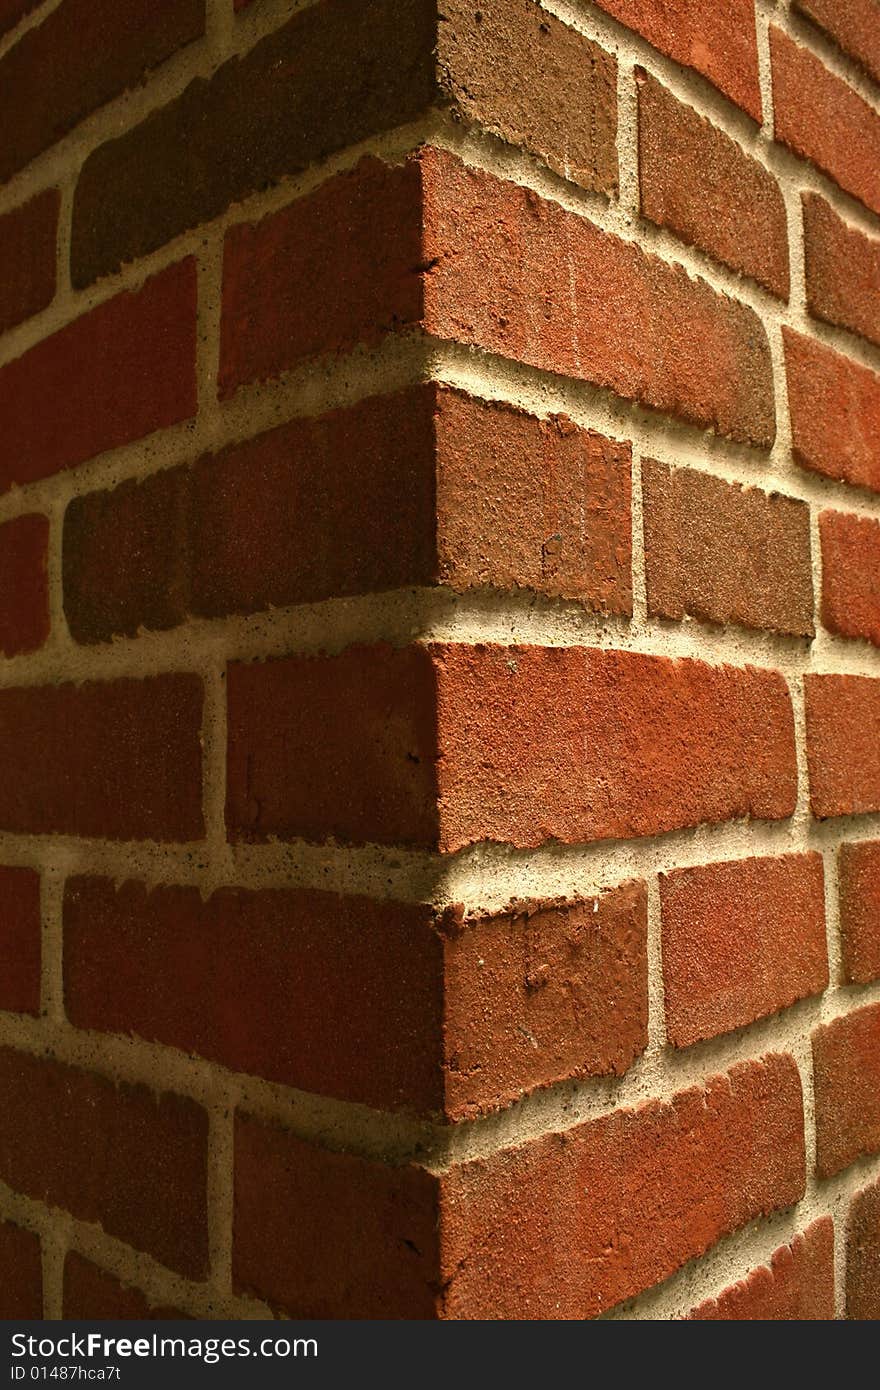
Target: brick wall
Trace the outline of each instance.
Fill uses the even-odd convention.
[[[0,1255],[0,1313],[12,1317],[230,1316],[805,1319],[880,1316],[880,57],[877,1],[418,0],[0,0]]]

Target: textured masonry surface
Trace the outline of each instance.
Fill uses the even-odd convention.
[[[880,6],[865,0],[0,0],[0,1317],[316,1317],[770,1320],[880,1317]]]

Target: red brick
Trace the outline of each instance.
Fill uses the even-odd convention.
[[[847,1230],[846,1281],[846,1317],[852,1320],[880,1320],[880,1183],[876,1183],[858,1193],[850,1207]]]
[[[686,615],[723,624],[731,623],[788,634],[811,636],[814,631],[809,507],[802,501],[727,482],[700,472],[645,460],[642,469],[645,558],[648,607],[650,614],[679,620]]]
[[[859,1156],[880,1152],[880,1004],[854,1011],[816,1030],[813,1035],[814,1086],[816,1117],[817,1171],[820,1177],[829,1177],[853,1163]]]
[[[25,867],[2,866],[0,870],[0,1010],[37,1015],[40,1010],[41,972],[41,899],[40,876],[35,870]]]
[[[822,857],[817,853],[759,858],[680,869],[661,876],[663,972],[668,1039],[679,1048],[749,1024],[824,989],[828,983]]]
[[[789,404],[791,417],[794,457],[802,467],[831,478],[880,492],[880,376],[850,359],[783,327]]]
[[[48,637],[50,624],[47,573],[47,551],[49,535],[49,519],[42,514],[28,514],[0,525],[0,654],[9,657],[38,649]]]
[[[227,888],[203,903],[197,888],[146,888],[131,882],[117,890],[107,879],[79,878],[69,881],[65,902],[65,996],[69,1020],[83,1029],[136,1034],[293,1087],[385,1108],[404,1107],[454,1117],[507,1103],[533,1088],[570,1077],[624,1072],[645,1045],[647,1020],[646,911],[643,886],[630,884],[587,903],[533,903],[513,912],[467,919],[421,906],[306,890],[250,892]]]
[[[438,1265],[437,1178],[415,1166],[392,1167],[357,1156],[320,1149],[249,1116],[238,1115],[235,1130],[235,1199],[233,1245],[233,1276],[236,1290],[254,1294],[298,1318],[434,1318]]]
[[[76,320],[0,369],[0,490],[44,478],[196,414],[196,264],[191,257],[155,275],[138,291],[122,293]]]
[[[325,0],[301,9],[244,55],[229,59],[208,81],[196,80],[177,98],[122,136],[99,147],[86,160],[77,186],[73,215],[71,261],[73,284],[79,288],[166,243],[189,227],[216,217],[231,203],[373,135],[409,123],[438,106],[460,121],[478,123],[591,188],[608,194],[616,190],[616,67],[612,56],[529,0],[484,0],[478,12],[463,0]],[[323,246],[329,252],[329,224],[323,225]]]
[[[142,82],[148,71],[204,32],[204,0],[64,0],[41,23],[25,33],[0,62],[0,126],[5,133],[0,159],[0,182],[5,181],[108,101]],[[34,100],[34,93],[46,93],[46,100]]]
[[[0,290],[0,332],[4,332],[47,307],[54,297],[56,286],[56,234],[60,197],[57,190],[52,189],[39,194],[23,205],[0,217],[0,261],[4,267]]]
[[[880,523],[868,517],[825,510],[819,517],[822,557],[822,620],[825,627],[846,637],[863,638],[880,646]]]
[[[876,0],[794,0],[794,9],[807,17],[832,38],[846,54],[856,60],[876,81],[880,82],[880,36]]]
[[[857,676],[808,674],[805,679],[806,732],[811,805],[814,816],[821,818],[880,810],[880,680]]]
[[[826,1217],[816,1221],[790,1243],[775,1251],[769,1263],[755,1269],[744,1279],[698,1306],[688,1315],[690,1320],[833,1320],[835,1316],[834,1293],[834,1230],[832,1218]]]
[[[811,161],[842,188],[874,212],[880,213],[880,168],[876,155],[880,139],[880,115],[806,48],[796,43],[776,27],[771,26],[770,33],[775,137],[796,154]]]
[[[0,1222],[0,1320],[41,1320],[43,1314],[41,1251],[40,1239],[34,1233],[7,1222]]]
[[[0,790],[0,828],[17,833],[34,834],[57,833],[113,839],[191,840],[202,837],[200,736],[202,684],[194,675],[172,674],[142,679],[120,679],[112,682],[2,689],[0,693],[0,763],[5,771]]]
[[[818,194],[808,193],[802,195],[806,289],[808,307],[814,317],[861,335],[880,346],[880,240],[849,227]]]
[[[424,183],[425,326],[430,333],[610,390],[617,395],[749,444],[768,447],[775,435],[770,356],[764,328],[752,310],[711,290],[704,282],[599,229],[584,218],[538,196],[530,190],[468,167],[446,153],[428,150],[421,155]]]
[[[880,842],[841,844],[838,857],[840,925],[844,979],[849,983],[865,984],[880,978]]]
[[[285,660],[229,666],[229,729],[227,823],[231,840],[264,840],[272,836],[436,846],[449,853],[481,839],[532,847],[553,838],[566,842],[638,836],[746,815],[777,820],[793,813],[796,773],[791,706],[785,682],[776,671],[722,667],[618,651],[439,644],[427,648],[353,647],[334,657],[297,656]],[[668,736],[658,745],[657,728]]]
[[[220,391],[226,397],[244,382],[275,376],[312,355],[375,342],[388,332],[421,326],[432,335],[482,348],[539,368],[584,380],[687,421],[762,447],[772,444],[775,428],[770,357],[765,331],[751,309],[714,293],[708,286],[522,187],[466,167],[452,155],[428,147],[397,168],[370,158],[260,223],[230,231],[225,249]],[[610,299],[618,311],[608,316]]]
[[[760,1062],[746,1062],[698,1087],[679,1093],[670,1103],[654,1101],[455,1167],[442,1177],[443,1269],[447,1318],[570,1319],[591,1318],[661,1280],[724,1236],[758,1217],[800,1200],[805,1186],[802,1096],[797,1068],[789,1056],[767,1056]]]
[[[6,33],[16,25],[27,14],[41,4],[43,0],[0,0],[0,33]]]
[[[0,1047],[0,1082],[4,1099],[0,1120],[0,1176],[12,1189],[38,1201],[62,1208],[83,1222],[99,1222],[106,1233],[154,1256],[157,1260],[195,1279],[207,1273],[207,1114],[190,1100],[169,1094],[158,1096],[145,1086],[119,1085],[86,1071],[51,1060]]]
[[[485,402],[432,384],[365,401],[322,417],[301,419],[196,463],[73,499],[65,513],[64,552],[65,613],[72,634],[83,643],[179,624],[189,615],[214,617],[345,595],[444,582],[461,591],[475,586],[524,587],[581,601],[602,612],[631,612],[630,449],[555,417],[545,421],[506,405]]]
[[[735,142],[692,109],[682,104],[642,70],[638,68],[639,176],[642,215],[740,273],[754,279],[778,297],[788,298],[789,274],[786,213],[782,195],[774,177]]]
[[[75,1252],[70,1252],[65,1256],[63,1282],[63,1315],[65,1319],[84,1320],[122,1319],[127,1320],[187,1320],[188,1315],[172,1307],[153,1305],[141,1291],[123,1284],[110,1274]]]
[[[644,36],[651,44],[676,62],[695,69],[759,122],[762,115],[754,8],[748,0],[731,0],[721,5],[715,0],[667,0],[661,5],[654,0],[597,0],[598,5],[624,24]]]

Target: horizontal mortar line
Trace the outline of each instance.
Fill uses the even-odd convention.
[[[781,15],[762,0],[758,0],[759,8],[801,45],[809,48],[822,63],[861,97],[864,102],[880,114],[880,86],[855,59],[850,56],[806,16],[787,9]]]
[[[805,1035],[815,1026],[880,1001],[880,982],[857,990],[832,990],[736,1031],[679,1052],[668,1047],[642,1055],[622,1078],[559,1081],[527,1094],[506,1109],[448,1124],[297,1090],[238,1073],[166,1046],[112,1034],[88,1032],[9,1014],[0,1014],[0,1045],[91,1071],[115,1081],[185,1095],[201,1106],[211,1107],[220,1095],[230,1098],[236,1109],[328,1149],[354,1153],[392,1164],[414,1163],[438,1173],[458,1165],[599,1119],[619,1109],[633,1109],[648,1101],[669,1102],[680,1092],[703,1084],[739,1064],[772,1053],[798,1053],[805,1045]]]
[[[764,290],[759,284],[716,261],[709,253],[687,243],[649,220],[631,216],[617,203],[585,190],[556,173],[530,154],[501,140],[490,131],[476,125],[465,125],[437,112],[431,143],[458,156],[469,166],[523,187],[599,227],[602,231],[684,270],[692,278],[704,282],[716,293],[750,307],[765,323],[777,323],[811,335],[817,340],[874,371],[880,370],[880,348],[854,333],[814,319]]]
[[[650,656],[671,660],[695,660],[711,666],[753,667],[778,671],[792,680],[809,673],[880,677],[880,653],[869,643],[823,634],[810,646],[807,640],[686,620],[650,619],[639,623],[590,611],[582,602],[550,599],[533,591],[469,590],[460,592],[441,586],[383,591],[352,598],[333,598],[247,616],[190,620],[174,628],[90,645],[59,639],[36,652],[0,661],[0,689],[122,679],[143,679],[166,674],[200,674],[208,664],[244,663],[296,655],[335,655],[354,645],[384,643],[397,648],[414,644],[523,646],[545,648],[576,648]]]
[[[209,79],[229,59],[246,55],[262,38],[278,29],[297,12],[313,7],[321,0],[285,0],[283,7],[262,4],[256,7],[251,22],[231,25],[229,48],[224,52],[217,52],[209,30],[192,40],[149,71],[140,84],[120,93],[83,118],[67,133],[10,176],[0,187],[0,213],[17,206],[84,162],[96,148],[126,135],[157,110],[175,101],[195,79]]]
[[[119,1280],[143,1292],[154,1307],[167,1303],[196,1318],[268,1319],[274,1316],[269,1308],[255,1300],[234,1295],[220,1296],[210,1283],[192,1280],[173,1271],[145,1252],[139,1251],[105,1232],[99,1224],[86,1222],[73,1217],[64,1210],[19,1193],[0,1180],[0,1217],[20,1225],[42,1238],[49,1236],[59,1215],[63,1217],[68,1230],[68,1249],[88,1259]]]
[[[858,1161],[848,1170],[820,1184],[809,1180],[805,1197],[792,1206],[756,1219],[717,1242],[705,1253],[690,1260],[661,1283],[618,1305],[603,1316],[608,1320],[677,1320],[708,1299],[715,1298],[759,1267],[768,1267],[773,1254],[822,1217],[831,1216],[836,1224],[845,1223],[849,1203],[861,1187],[880,1176],[880,1157]]]
[[[28,31],[39,26],[53,11],[59,8],[63,0],[44,0],[34,11],[21,17],[6,34],[0,37],[0,62]]]

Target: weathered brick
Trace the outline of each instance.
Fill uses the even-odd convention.
[[[50,625],[47,571],[47,552],[49,536],[49,519],[43,514],[28,514],[0,524],[0,654],[10,657],[38,649],[48,637]]]
[[[235,1197],[233,1243],[233,1278],[237,1291],[253,1293],[298,1318],[433,1318],[436,1314],[439,1236],[437,1214],[438,1178],[415,1166],[392,1167],[353,1155],[321,1149],[252,1117],[238,1114],[235,1127]]]
[[[838,857],[840,925],[844,979],[849,983],[867,983],[880,978],[880,841],[841,844]]]
[[[555,417],[545,421],[509,406],[489,403],[431,384],[364,401],[326,416],[299,420],[195,463],[74,499],[65,513],[63,564],[66,620],[77,641],[89,642],[177,625],[189,615],[214,617],[345,595],[444,582],[461,591],[475,586],[522,587],[579,600],[602,612],[631,611],[630,502],[630,449]]]
[[[786,211],[776,179],[733,140],[699,114],[677,100],[643,70],[637,69],[638,95],[639,186],[642,214],[736,271],[750,277],[781,298],[789,297],[789,272]]]
[[[816,1116],[816,1166],[820,1177],[829,1177],[847,1167],[862,1155],[880,1152],[880,1004],[853,1011],[814,1031],[813,1036],[814,1085]]]
[[[880,680],[857,676],[808,674],[804,679],[807,747],[811,808],[816,817],[851,815],[880,810]]]
[[[678,620],[686,615],[723,624],[733,623],[789,634],[812,636],[814,629],[809,507],[801,501],[728,482],[697,471],[645,460],[642,467],[645,559],[648,609],[651,614]]]
[[[245,55],[229,60],[207,81],[197,80],[180,96],[131,131],[95,150],[85,163],[75,196],[71,265],[74,284],[80,287],[161,245],[189,227],[217,216],[232,202],[375,133],[409,122],[435,105],[452,109],[459,119],[476,121],[593,189],[611,193],[616,187],[616,75],[614,58],[530,0],[485,0],[478,13],[460,0],[338,0],[324,0],[299,11]],[[532,81],[520,80],[527,67]]]
[[[40,1010],[41,976],[41,890],[39,873],[29,867],[3,866],[0,870],[0,1010],[37,1015]]]
[[[661,5],[652,0],[597,0],[598,5],[629,28],[641,34],[655,47],[678,63],[695,69],[757,121],[761,121],[762,107],[759,81],[755,15],[750,0],[728,0],[723,5],[713,0],[667,0]]]
[[[106,879],[78,878],[69,881],[65,899],[65,994],[68,1016],[77,1028],[140,1035],[300,1089],[383,1107],[441,1112],[451,1118],[508,1103],[533,1088],[570,1077],[624,1072],[645,1045],[647,1021],[646,904],[642,885],[626,885],[588,902],[532,903],[510,913],[470,917],[417,905],[305,890],[249,892],[226,888],[204,903],[196,888],[155,888],[129,882],[119,889]]]
[[[56,286],[56,234],[60,197],[57,190],[51,189],[37,195],[23,205],[0,217],[0,262],[3,266],[3,275],[0,281],[0,334],[46,308],[54,297]]]
[[[827,33],[847,55],[856,60],[876,81],[880,82],[880,27],[878,23],[876,0],[794,0],[794,8]]]
[[[0,160],[0,181],[4,181],[69,132],[75,125],[114,97],[140,84],[148,72],[204,32],[204,0],[63,0],[42,22],[24,35],[0,61],[0,127],[5,131]],[[34,93],[45,93],[45,99],[35,100]]]
[[[262,840],[272,836],[438,845],[447,852],[484,839],[530,847],[554,838],[566,842],[638,836],[748,814],[773,820],[790,815],[795,804],[796,774],[791,706],[784,680],[774,671],[712,667],[700,662],[592,649],[448,645],[427,647],[352,647],[336,657],[299,656],[260,664],[231,664],[228,674],[229,728],[227,823],[231,839]]]
[[[808,307],[814,317],[861,335],[880,346],[880,239],[868,236],[846,224],[825,200],[815,193],[802,194],[806,290]]]
[[[863,638],[880,646],[880,523],[868,517],[825,510],[819,517],[822,558],[822,621],[825,627],[846,637]]]
[[[138,440],[154,431],[194,416],[196,409],[196,266],[190,257],[150,278],[141,289],[120,294],[85,314],[0,369],[0,491],[52,475],[110,449]]]
[[[832,1218],[826,1217],[816,1221],[788,1244],[775,1251],[768,1264],[752,1270],[746,1278],[696,1307],[688,1316],[690,1320],[833,1320],[835,1316],[834,1293],[834,1230]]]
[[[846,1317],[852,1320],[880,1320],[880,1183],[874,1183],[857,1194],[850,1206],[847,1228],[846,1263]]]
[[[43,1315],[41,1245],[39,1237],[30,1231],[7,1222],[0,1222],[0,1320],[40,1320]]]
[[[801,466],[825,476],[880,492],[880,375],[840,354],[783,326],[786,369],[794,457]]]
[[[169,1094],[158,1096],[148,1087],[117,1084],[80,1068],[0,1047],[0,1081],[4,1102],[0,1115],[0,1178],[17,1192],[67,1211],[80,1220],[100,1223],[105,1231],[190,1277],[201,1278],[207,1273],[207,1115],[190,1100]]]
[[[0,789],[0,828],[25,835],[56,833],[117,839],[191,840],[202,837],[200,736],[202,684],[194,675],[174,674],[148,678],[0,690],[0,762],[5,770]]]
[[[468,167],[446,152],[428,147],[399,167],[368,159],[258,224],[233,228],[226,238],[219,391],[226,397],[245,382],[276,376],[309,356],[374,342],[389,332],[422,326],[427,332],[607,388],[619,395],[759,447],[771,445],[775,432],[770,355],[764,328],[750,308],[716,294],[707,285],[520,186]]]
[[[528,1142],[450,1170],[442,1177],[444,1308],[447,1318],[579,1319],[596,1315],[661,1280],[723,1236],[761,1215],[791,1204],[804,1195],[805,1171],[802,1098],[798,1071],[791,1057],[776,1055],[743,1064],[665,1102],[655,1101]]]
[[[139,1290],[120,1283],[116,1278],[76,1252],[71,1251],[65,1256],[63,1278],[63,1318],[77,1320],[168,1320],[187,1319],[188,1315],[172,1307],[156,1306]]]
[[[880,213],[880,167],[876,155],[880,139],[880,114],[806,48],[796,43],[774,25],[770,32],[775,138],[798,155],[811,161],[842,188],[874,212]]]
[[[675,870],[661,876],[663,974],[668,1039],[680,1048],[748,1024],[823,990],[828,984],[822,857],[817,853],[770,858],[754,858]]]

